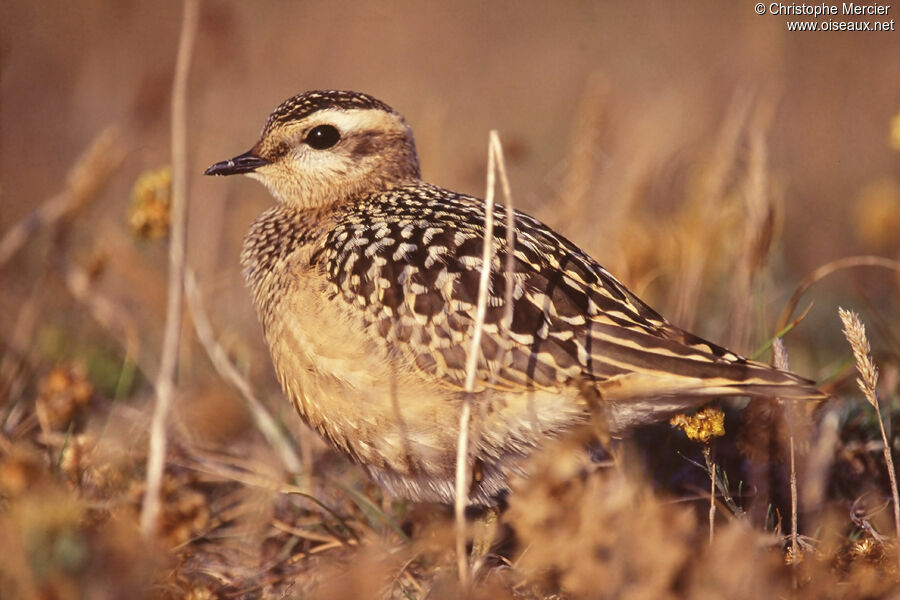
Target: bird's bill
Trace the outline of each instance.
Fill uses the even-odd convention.
[[[253,149],[231,159],[216,163],[209,167],[203,174],[221,176],[239,174],[244,174],[253,172],[258,168],[270,164],[269,161],[254,154]]]

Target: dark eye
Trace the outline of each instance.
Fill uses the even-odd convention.
[[[329,125],[319,125],[310,130],[305,138],[305,142],[310,146],[315,149],[321,150],[329,148],[335,145],[340,139],[340,133],[336,127]]]

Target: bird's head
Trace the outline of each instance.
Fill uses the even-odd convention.
[[[231,159],[214,164],[205,171],[206,175],[245,174],[262,182],[280,203],[299,208],[324,206],[352,198],[359,194],[385,189],[419,178],[419,168],[412,132],[402,117],[385,104],[368,95],[345,91],[310,91],[289,99],[276,108],[269,117],[258,142],[248,151]]]

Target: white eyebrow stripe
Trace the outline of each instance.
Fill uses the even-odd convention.
[[[333,108],[328,108],[317,111],[298,121],[284,125],[289,128],[300,127],[305,131],[319,125],[333,125],[342,133],[367,130],[396,131],[406,132],[408,127],[399,115],[378,109],[349,109],[345,110]]]

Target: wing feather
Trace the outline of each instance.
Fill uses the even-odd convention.
[[[591,385],[610,398],[728,395],[779,395],[789,397],[822,397],[809,380],[740,357],[717,345],[672,326],[575,245],[530,216],[516,211],[515,248],[506,247],[505,208],[496,207],[488,307],[476,376],[478,385],[515,390]],[[474,326],[484,232],[484,202],[421,183],[417,186],[386,191],[373,201],[351,208],[328,237],[322,267],[333,284],[333,293],[364,312],[366,321],[380,333],[390,349],[415,367],[455,388],[463,387],[465,363]],[[504,323],[506,286],[513,286],[512,321]],[[512,272],[505,272],[508,252],[513,252]]]

